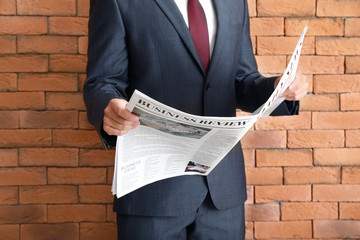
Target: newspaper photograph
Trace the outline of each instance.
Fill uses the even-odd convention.
[[[114,172],[112,187],[112,193],[118,198],[146,185],[167,178],[186,175],[200,175],[207,176],[239,141],[260,117],[269,115],[284,99],[279,97],[291,83],[294,80],[302,46],[307,27],[302,34],[286,69],[273,93],[265,103],[250,116],[234,117],[208,117],[192,115],[178,110],[163,104],[135,90],[128,104],[127,109],[140,118],[140,124],[137,128],[130,131],[125,135],[117,137]]]

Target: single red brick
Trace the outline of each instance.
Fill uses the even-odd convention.
[[[256,186],[255,189],[255,199],[256,203],[274,202],[283,201],[310,201],[311,199],[311,186],[309,185],[292,185],[288,186],[284,185],[281,185],[277,186]]]
[[[18,53],[77,53],[77,37],[59,36],[52,36],[46,35],[44,36],[19,36],[17,41],[17,45]]]
[[[284,131],[249,131],[242,139],[242,141],[243,147],[248,148],[282,148],[286,147],[286,132]]]
[[[21,166],[78,166],[78,154],[79,150],[74,148],[22,148],[20,150],[20,154],[19,158]]]
[[[341,219],[356,220],[360,220],[360,203],[340,203],[340,214],[339,218]]]
[[[322,149],[318,148],[320,149],[314,149],[314,164],[317,165],[360,165],[359,159],[358,157],[360,154],[360,149],[358,148],[326,148]]]
[[[28,187],[20,187],[20,203],[25,204],[37,204],[41,203],[48,204],[71,203],[77,203],[78,199],[77,186],[30,186]]]
[[[45,100],[44,93],[40,92],[0,92],[0,108],[3,109],[43,109],[45,106]]]
[[[298,4],[298,1],[294,0],[258,0],[257,3],[258,15],[261,16],[315,16],[315,12],[316,0],[307,0],[303,1],[301,5]]]
[[[359,46],[360,44],[360,38],[356,37],[351,37],[337,38],[329,37],[325,38],[321,37],[323,38],[317,38],[316,43],[316,53],[319,55],[331,55],[329,56],[336,55],[360,55],[360,48],[354,47],[355,46]]]
[[[287,203],[285,202],[281,204],[281,220],[286,221],[293,220],[297,220],[330,219],[338,219],[338,203],[315,203],[311,202],[297,203]]]
[[[283,37],[257,37],[257,54],[262,55],[291,55],[293,52],[298,40],[298,37],[287,37],[281,36]],[[302,49],[302,54],[315,54],[315,38],[313,37],[307,37],[304,39],[304,43]]]
[[[342,170],[342,184],[360,184],[360,168],[358,167],[343,167]]]
[[[298,238],[302,239],[311,238],[312,236],[312,225],[311,221],[288,221],[284,222],[255,222],[255,239],[275,239],[277,238],[282,239],[286,238],[289,239],[298,239]]]
[[[20,224],[29,223],[42,223],[46,222],[46,206],[44,205],[15,205],[13,206],[0,206],[0,224],[17,224],[22,223]]]
[[[345,36],[360,36],[360,30],[359,32],[360,26],[360,18],[347,18],[349,19],[345,19]]]
[[[256,56],[256,60],[258,64],[259,72],[261,72],[263,74],[267,74],[272,73],[270,74],[282,73],[286,68],[286,56]]]
[[[343,74],[345,70],[344,67],[344,62],[345,60],[343,56],[301,56],[300,60],[299,61],[299,66],[298,68],[302,70],[302,73],[307,74]]]
[[[78,74],[79,76],[79,91],[81,91],[82,93],[84,85],[85,82],[87,77],[86,74]]]
[[[255,150],[253,149],[243,149],[244,161],[246,167],[255,167]]]
[[[96,131],[80,130],[62,130],[58,129],[60,130],[53,130],[53,142],[55,147],[80,147],[99,148],[103,147],[101,140],[100,140]]]
[[[340,100],[341,104],[341,110],[343,111],[347,111],[351,110],[353,111],[360,110],[360,103],[359,105],[360,99],[360,94],[358,93],[348,93],[346,94],[341,94]]]
[[[83,98],[82,93],[59,93],[55,92],[57,93],[46,93],[46,108],[50,110],[84,110],[86,109]]]
[[[0,114],[0,129],[6,129],[15,128],[19,128],[19,115],[17,111],[1,111]]]
[[[0,56],[0,72],[44,72],[48,71],[48,57],[45,55],[6,55],[4,56]],[[0,25],[1,27],[1,22]]]
[[[260,167],[264,167],[295,166],[312,166],[312,151],[309,149],[303,149],[295,150],[297,149],[285,150],[274,150],[268,149],[270,150],[256,150],[256,166]]]
[[[1,6],[0,11],[0,15],[15,15],[16,13],[16,1],[14,0],[0,0],[0,4]]]
[[[67,72],[84,73],[86,72],[87,56],[85,55],[51,55],[50,58],[50,71],[57,72]]]
[[[0,187],[0,205],[13,205],[18,204],[19,200],[18,192],[18,188],[16,187]],[[1,234],[1,229],[0,232]]]
[[[285,30],[286,36],[300,36],[305,26],[308,26],[309,28],[306,34],[308,37],[311,36],[343,36],[345,26],[343,18],[285,18]]]
[[[0,167],[13,167],[18,166],[18,150],[16,149],[0,149]]]
[[[116,220],[116,212],[113,211],[113,204],[108,204],[107,207],[107,222],[114,222],[115,224]]]
[[[319,75],[314,77],[314,92],[319,93],[347,93],[360,92],[360,75]]]
[[[285,184],[289,185],[292,184],[329,184],[340,183],[340,168],[332,167],[308,167],[304,168],[295,167],[297,168],[289,167],[284,169],[284,174]]]
[[[7,186],[28,185],[42,185],[46,184],[46,169],[44,168],[36,168],[31,167],[27,168],[0,168],[0,186]]]
[[[18,89],[22,91],[68,91],[66,92],[73,91],[78,91],[78,82],[76,74],[62,74],[60,73],[56,74],[48,73],[40,74],[36,74],[21,73],[19,76],[18,85]]]
[[[51,184],[106,184],[106,168],[84,168],[86,167],[80,168],[58,168],[52,167],[48,169],[48,183]]]
[[[84,205],[48,205],[48,222],[51,223],[74,222],[85,222],[83,221],[92,222],[102,222],[106,221],[106,205],[99,205],[88,204]]]
[[[254,204],[256,205],[250,204],[246,204],[245,207],[245,217],[246,221],[279,221],[280,219],[280,207],[278,203],[272,203],[268,204]]]
[[[338,111],[340,108],[340,104],[339,95],[337,94],[307,94],[302,100],[301,98],[300,107],[300,111]]]
[[[251,18],[250,21],[250,35],[253,36],[276,36],[283,35],[284,33],[284,19],[281,17],[269,17],[265,18]]]
[[[360,118],[360,112],[314,112],[313,115],[313,121],[312,119],[314,129],[356,129],[360,128],[360,123],[356,120]]]
[[[334,238],[351,239],[360,238],[360,221],[335,220],[315,220],[313,224],[314,232],[314,237],[317,238]]]
[[[78,128],[78,111],[20,111],[20,127],[23,128]]]
[[[269,167],[265,168],[246,168],[246,175],[247,183],[251,185],[281,185],[283,180],[283,173],[282,168],[272,168]]]
[[[82,17],[50,17],[49,20],[49,32],[50,34],[59,35],[87,35],[88,31],[88,18]]]
[[[0,236],[5,240],[19,240],[20,236],[19,225],[15,224],[10,224],[12,225],[0,225]],[[1,3],[1,0],[0,1]]]
[[[249,186],[251,185],[247,186],[247,201],[246,199],[245,204],[254,204],[254,186]]]
[[[107,167],[107,184],[112,184],[113,180],[114,167]]]
[[[16,91],[17,89],[17,74],[11,73],[0,73],[0,91]]]
[[[80,223],[80,240],[89,240],[108,239],[117,239],[117,230],[116,223]]]
[[[0,53],[3,54],[12,53],[16,53],[16,40],[15,36],[0,36]],[[1,5],[1,1],[0,3]]]
[[[339,147],[343,147],[345,138],[344,131],[340,130],[300,130],[296,131],[288,131],[288,146],[291,148],[318,148]]]
[[[360,57],[356,56],[348,56],[350,57],[346,57],[346,73],[349,74],[353,74],[360,73]]]
[[[3,147],[49,147],[51,144],[51,130],[28,129],[24,130],[22,129],[18,129],[20,130],[0,130],[0,136],[2,136],[0,139],[0,145]]]
[[[88,44],[88,37],[79,37],[78,44],[78,52],[81,54],[87,54]]]
[[[251,38],[252,45],[253,47],[252,46],[253,50],[253,53],[256,54],[258,54],[256,52],[257,46],[256,37],[254,36],[249,37]]]
[[[346,147],[360,147],[360,131],[358,130],[347,130],[346,133]]]
[[[64,223],[62,224],[25,224],[21,225],[21,240],[34,240],[32,239],[41,240],[57,239],[70,240],[79,240],[79,228],[78,224],[74,223]]]
[[[360,15],[360,2],[357,0],[340,0],[342,1],[334,0],[318,0],[317,3],[317,16],[324,17],[359,17]]]
[[[79,189],[80,203],[112,203],[114,199],[114,198],[111,192],[111,185],[82,185],[84,186],[79,186]]]
[[[90,4],[90,0],[78,0],[77,3],[77,9],[78,7],[77,15],[80,16],[88,17],[89,15]]]
[[[47,32],[47,18],[45,17],[39,17],[17,16],[0,16],[0,34],[15,35],[19,34],[20,35],[33,35],[46,34]]]
[[[114,150],[110,150],[90,149],[80,149],[80,165],[83,166],[112,166],[114,165],[115,157],[115,152]]]
[[[254,223],[252,222],[245,222],[245,239],[254,239]]]
[[[313,185],[313,201],[329,202],[330,201],[338,201],[342,202],[347,201],[360,201],[360,185],[352,185],[338,184],[336,185]]]
[[[75,15],[76,13],[76,1],[74,0],[63,0],[59,2],[60,1],[54,0],[17,0],[17,11],[18,15]]]
[[[291,116],[271,117],[261,118],[255,125],[256,130],[273,130],[294,129],[310,129],[311,127],[311,113],[309,112],[300,112],[300,114],[298,115]]]
[[[87,113],[85,112],[79,112],[79,127],[80,129],[89,130],[93,130],[95,129],[93,125],[90,124],[87,117]]]

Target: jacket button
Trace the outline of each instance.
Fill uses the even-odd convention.
[[[205,90],[208,90],[210,88],[210,84],[206,84],[205,86]]]

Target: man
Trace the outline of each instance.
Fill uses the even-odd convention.
[[[235,116],[237,108],[252,112],[265,102],[274,90],[279,78],[265,78],[258,73],[249,35],[249,20],[246,0],[167,0],[91,0],[89,28],[88,75],[84,89],[84,98],[88,111],[88,119],[96,128],[105,147],[115,145],[116,136],[122,136],[139,125],[139,118],[126,110],[127,102],[135,88],[167,105],[192,114],[208,116]],[[119,239],[243,239],[245,234],[244,211],[244,202],[246,198],[246,187],[243,156],[239,142],[212,172],[208,177],[196,176],[185,176],[172,178],[150,184],[119,199],[115,198],[114,209],[117,213]],[[284,94],[287,100],[298,100],[306,94],[307,82],[303,75],[298,75],[295,81]],[[276,115],[295,114],[298,110],[298,102],[286,101],[275,110]]]

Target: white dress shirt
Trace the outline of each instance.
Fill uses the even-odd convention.
[[[211,56],[213,51],[216,37],[217,27],[217,22],[216,15],[212,0],[199,0],[199,1],[203,8],[206,16],[208,29],[209,39],[210,52],[210,56]],[[174,0],[180,11],[183,16],[185,23],[189,28],[188,17],[187,4],[188,0]]]

